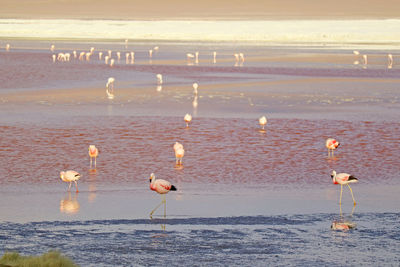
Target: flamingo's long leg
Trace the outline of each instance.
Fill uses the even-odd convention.
[[[342,193],[343,189],[341,184],[340,198],[340,200],[339,204],[341,205],[342,197]]]
[[[151,212],[150,214],[150,218],[152,218],[153,213],[165,202],[161,201]]]
[[[342,211],[342,207],[340,203],[340,217],[342,220],[343,216]]]
[[[95,156],[94,162],[95,170],[96,168],[96,158]]]
[[[166,216],[166,198],[165,193],[163,197],[164,209],[164,219]]]
[[[356,201],[355,201],[353,193],[351,188],[349,184],[347,184],[350,190],[352,197],[354,205],[356,205]]]
[[[92,157],[90,157],[90,168],[92,168]]]
[[[68,191],[70,191],[72,184],[72,182],[70,182],[68,189]]]
[[[76,189],[76,192],[79,192],[78,188],[77,181],[74,181]]]

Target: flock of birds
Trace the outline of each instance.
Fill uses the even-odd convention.
[[[156,179],[155,174],[152,172],[149,179],[150,183],[150,189],[164,196],[161,202],[150,212],[150,218],[152,218],[153,213],[164,203],[164,216],[166,216],[166,200],[165,196],[168,192],[177,190],[177,188],[168,181],[161,179]],[[337,173],[333,169],[331,176],[333,184],[339,184],[341,187],[339,204],[341,209],[343,186],[347,185],[350,191],[353,200],[354,208],[356,203],[350,184],[358,182],[358,179],[352,175],[347,173]],[[60,171],[60,177],[62,181],[69,183],[68,190],[70,192],[73,183],[75,184],[76,192],[79,192],[77,182],[81,177],[80,173],[73,170]],[[182,165],[182,162],[185,152],[183,145],[176,141],[173,147],[177,166]],[[328,151],[328,158],[333,156],[335,150],[340,146],[340,142],[333,138],[328,138],[325,144]],[[90,167],[92,170],[94,162],[94,169],[96,169],[96,159],[99,154],[98,148],[94,145],[89,145],[88,152],[90,159]],[[265,127],[267,123],[267,117],[261,116],[258,121],[262,131],[265,131]],[[184,119],[187,129],[193,117],[189,114],[185,114]],[[340,230],[342,226],[339,222],[335,222],[335,227]],[[349,228],[349,225],[345,226]]]
[[[151,211],[150,216],[164,203],[164,217],[166,212],[166,202],[165,195],[170,191],[175,191],[178,189],[168,181],[161,179],[156,179],[155,174],[151,172],[150,179],[150,189],[164,196],[162,202]],[[347,185],[350,191],[355,208],[356,202],[350,184],[359,181],[356,177],[347,173],[337,173],[333,169],[331,176],[333,183],[341,186],[339,203],[341,206],[343,189],[343,185]],[[73,170],[60,171],[60,177],[62,181],[69,183],[68,191],[70,191],[73,183],[75,184],[76,192],[79,192],[77,181],[81,178],[81,174]],[[173,145],[176,161],[176,165],[182,165],[182,161],[185,151],[181,143],[177,142]],[[333,157],[335,151],[341,144],[335,139],[329,137],[326,141],[326,146],[328,150],[328,157]],[[94,145],[90,145],[88,151],[90,159],[90,167],[96,169],[96,159],[99,154],[98,148]],[[89,51],[78,53],[73,51],[73,57],[81,60],[85,60],[89,61],[95,50],[92,46]],[[107,99],[114,99],[114,86],[115,78],[111,77],[107,80],[106,87]],[[60,61],[70,61],[71,57],[70,53],[60,53],[52,55],[53,62]],[[199,52],[196,51],[194,54],[190,53],[185,54],[189,65],[193,63],[199,64]],[[104,62],[112,67],[116,61],[112,57],[112,51],[108,50],[104,58]],[[234,53],[235,65],[242,65],[245,60],[243,53]],[[125,57],[127,63],[134,64],[134,52],[126,52]],[[259,118],[259,124],[261,127],[261,131],[265,131],[265,127],[267,123],[267,118],[263,116]],[[192,120],[191,114],[187,114],[183,117],[187,128]],[[158,52],[159,47],[157,46],[148,51],[150,60],[154,54]],[[158,86],[163,85],[163,78],[162,74],[157,74],[156,77]],[[340,230],[350,226],[336,223],[331,227]],[[388,53],[388,68],[393,68],[393,56]],[[198,92],[198,83],[193,83],[193,90],[196,100]],[[361,56],[365,67],[368,63],[368,58],[365,54]],[[213,63],[216,63],[217,52],[213,51]],[[116,51],[117,60],[119,61],[121,57],[121,53]],[[97,53],[100,61],[103,57],[103,52]],[[55,52],[55,46],[51,44],[50,51]],[[360,56],[359,51],[353,51],[353,55]],[[6,44],[6,51],[10,51],[10,44]],[[358,59],[353,64],[359,64]],[[127,48],[127,39],[124,44]]]

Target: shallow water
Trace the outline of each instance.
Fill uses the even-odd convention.
[[[138,44],[137,61],[133,64],[117,63],[113,69],[94,59],[90,62],[51,62],[51,54],[42,43],[20,42],[20,48],[10,52],[0,52],[0,137],[0,193],[3,200],[0,204],[0,251],[15,250],[24,254],[37,254],[52,249],[59,249],[83,266],[177,264],[194,265],[301,265],[392,265],[399,261],[398,192],[400,188],[399,124],[398,65],[388,70],[384,62],[385,50],[373,51],[375,57],[366,69],[352,63],[354,58],[342,51],[331,49],[274,48],[240,47],[251,59],[236,67],[231,54],[237,50],[233,45],[221,46],[223,60],[215,65],[208,58],[197,65],[187,65],[182,45],[168,44],[150,63],[146,55],[149,44]],[[339,172],[349,172],[359,178],[359,183],[352,186],[357,203],[354,215],[349,215],[352,203],[348,189],[344,187],[343,208],[345,219],[357,223],[357,229],[343,232],[330,230],[331,222],[340,220],[338,200],[340,188],[332,184],[330,173],[333,169]],[[149,213],[160,201],[160,196],[149,190],[148,179],[152,171],[159,178],[170,180],[179,189],[167,196],[167,217],[163,219],[161,207],[152,221],[148,219]],[[78,192],[66,193],[67,185],[60,182],[59,171],[73,169],[82,174]],[[116,98],[110,102],[104,95],[105,82],[110,75],[116,77]],[[299,60],[264,61],[275,53],[285,58],[307,54],[306,58],[325,57],[328,61]],[[176,166],[172,145],[177,141],[185,146],[184,166]],[[95,144],[100,150],[96,170],[89,169],[88,144]],[[342,143],[333,157],[328,157],[324,143],[327,137],[335,137]],[[89,44],[65,43],[63,49],[88,49]],[[160,91],[156,89],[155,73],[163,73],[165,82]],[[268,117],[266,131],[261,130],[257,120],[262,114]],[[188,112],[193,114],[193,122],[186,128],[182,117]],[[188,52],[200,48],[209,53],[213,48],[203,45],[185,47]],[[192,82],[199,82],[199,96],[193,96]],[[332,60],[332,54],[345,57],[344,63]],[[95,44],[104,52],[110,43]]]

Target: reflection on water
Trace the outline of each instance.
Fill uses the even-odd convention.
[[[68,192],[68,195],[63,198],[60,202],[60,212],[63,213],[70,214],[74,214],[78,213],[80,209],[80,205],[77,199],[78,193],[74,193]],[[73,193],[73,197],[72,195]]]
[[[355,229],[357,225],[354,221],[353,223],[353,216],[355,209],[356,206],[354,205],[350,213],[346,216],[346,214],[343,214],[342,209],[342,205],[338,205],[340,206],[339,218],[334,219],[331,225],[331,229],[333,230],[342,231],[348,231],[352,229]]]

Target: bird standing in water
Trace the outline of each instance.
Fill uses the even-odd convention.
[[[158,193],[163,195],[163,199],[160,204],[159,204],[152,210],[150,214],[150,218],[152,218],[153,213],[163,204],[164,204],[164,218],[166,215],[166,199],[165,194],[166,194],[170,191],[176,191],[177,189],[176,187],[169,182],[165,180],[161,179],[156,179],[154,173],[151,173],[151,175],[149,179],[150,181],[150,189],[157,192]]]
[[[326,146],[328,149],[328,158],[331,154],[333,158],[334,154],[334,151],[340,144],[337,140],[332,138],[328,138],[326,141]]]
[[[72,182],[76,183],[75,184],[76,190],[76,192],[79,192],[77,184],[77,182],[80,178],[81,176],[78,172],[71,170],[67,170],[69,171],[61,171],[60,174],[60,178],[65,182],[69,182],[68,192],[71,188]]]
[[[94,167],[96,170],[96,159],[98,155],[98,150],[95,145],[90,145],[88,150],[90,151],[88,152],[90,157],[90,168],[92,168],[92,160],[94,157]]]
[[[187,113],[184,117],[184,121],[186,122],[186,127],[190,127],[189,126],[190,121],[191,123],[192,117],[191,115]]]
[[[174,149],[176,160],[176,164],[178,165],[182,165],[182,159],[184,155],[184,151],[185,152],[183,148],[183,145],[178,142],[176,142],[173,147]]]
[[[259,118],[259,123],[262,128],[263,131],[266,124],[267,124],[267,120],[265,116],[263,116]]]
[[[358,179],[355,177],[347,173],[341,173],[337,174],[336,171],[333,170],[331,174],[331,177],[334,184],[340,184],[341,186],[340,196],[340,200],[339,204],[341,205],[342,197],[343,185],[347,185],[349,189],[350,190],[354,205],[356,205],[356,201],[355,201],[353,193],[349,183],[354,183],[358,182]]]

